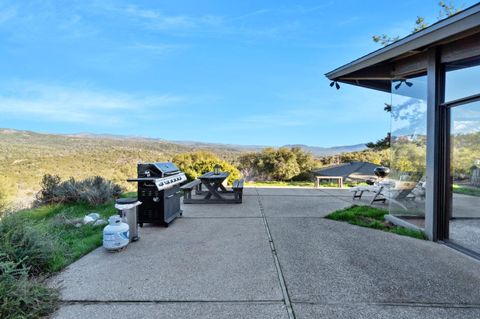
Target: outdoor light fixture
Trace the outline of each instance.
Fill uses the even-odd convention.
[[[411,82],[406,81],[408,80],[400,80],[398,84],[396,86],[395,84],[395,89],[398,90],[402,84],[403,83],[405,83],[408,87],[412,87],[413,85],[413,83]]]
[[[220,167],[221,169],[220,165],[216,164],[214,167],[214,173],[215,175],[219,175],[220,173]]]
[[[337,90],[340,89],[340,86],[337,81],[333,81],[330,83],[330,87],[336,86],[335,87]]]

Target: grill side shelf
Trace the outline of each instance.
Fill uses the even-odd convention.
[[[153,182],[159,178],[133,178],[131,179],[127,179],[127,182],[144,182],[151,181]]]

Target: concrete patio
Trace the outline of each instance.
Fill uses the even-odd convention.
[[[480,263],[443,245],[328,220],[323,218],[327,213],[353,205],[349,190],[298,188],[246,188],[243,204],[215,205],[184,205],[184,218],[177,219],[169,228],[145,227],[141,230],[141,239],[120,253],[109,253],[100,248],[82,258],[51,280],[51,285],[62,287],[62,304],[55,318],[330,318],[480,318]]]

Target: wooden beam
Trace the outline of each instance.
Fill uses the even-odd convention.
[[[428,56],[427,52],[423,52],[415,55],[410,56],[407,58],[401,60],[395,61],[394,66],[393,76],[396,78],[408,77],[408,76],[419,73],[426,72],[428,63]]]
[[[388,80],[384,80],[380,81],[376,80],[339,80],[339,82],[349,84],[366,88],[378,90],[383,91],[389,93],[391,92],[391,82],[389,78]]]
[[[349,74],[339,79],[343,80],[390,80],[392,77],[393,66],[390,64],[380,64],[372,67],[366,68]]]
[[[480,30],[479,33],[473,35],[445,45],[442,47],[441,60],[442,63],[448,63],[480,56]]]

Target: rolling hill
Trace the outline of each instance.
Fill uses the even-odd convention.
[[[48,134],[10,129],[0,129],[0,177],[2,185],[6,189],[9,196],[17,199],[18,204],[30,202],[39,188],[41,179],[44,174],[57,174],[63,179],[71,177],[82,178],[97,175],[113,180],[128,189],[133,189],[134,185],[126,182],[127,178],[136,176],[136,166],[137,162],[162,161],[169,161],[175,154],[199,150],[210,151],[229,161],[234,162],[241,153],[249,151],[258,151],[266,146],[253,146],[204,143],[189,141],[171,141],[133,136],[101,135],[86,133],[62,135],[58,134]],[[329,155],[361,149],[362,145],[347,146],[335,148],[314,147],[303,145],[286,145],[300,147],[316,156]]]

